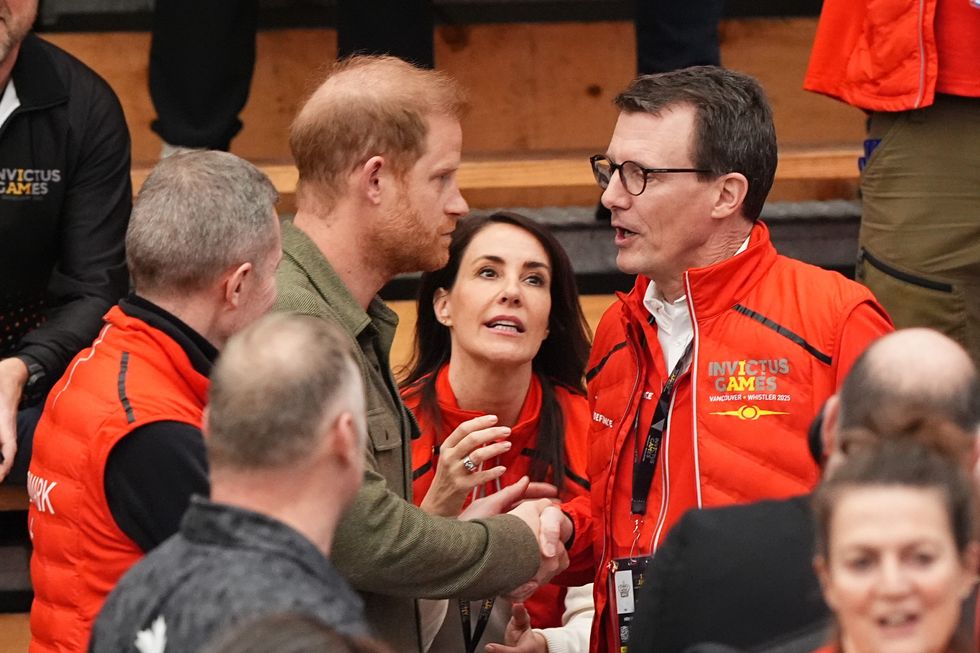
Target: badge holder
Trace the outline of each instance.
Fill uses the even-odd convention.
[[[638,591],[643,585],[645,572],[649,558],[623,558],[611,560],[610,595],[614,597],[616,606],[616,619],[620,653],[627,653],[629,648],[631,630],[635,612],[635,598]]]

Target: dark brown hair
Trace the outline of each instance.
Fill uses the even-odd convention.
[[[536,449],[541,457],[534,460],[531,469],[532,480],[545,480],[550,468],[553,482],[560,487],[564,476],[564,417],[560,406],[554,396],[554,384],[565,386],[575,392],[584,394],[583,376],[590,349],[590,331],[579,302],[574,272],[567,254],[554,236],[540,224],[520,214],[508,212],[500,212],[485,216],[472,216],[461,221],[453,234],[449,250],[449,262],[442,269],[422,275],[418,293],[414,353],[401,386],[420,394],[420,412],[439,425],[441,420],[435,388],[435,372],[450,360],[451,338],[449,329],[437,321],[433,308],[433,300],[439,288],[450,290],[455,283],[463,256],[474,237],[485,228],[493,224],[509,224],[523,229],[538,240],[548,255],[551,266],[551,309],[548,326],[549,332],[533,361],[533,369],[541,381],[543,396]]]
[[[901,487],[936,491],[940,494],[958,554],[963,555],[969,544],[977,539],[976,495],[969,469],[973,438],[952,423],[936,419],[924,418],[909,424],[905,431],[891,434],[876,434],[864,429],[852,429],[841,434],[849,444],[847,459],[820,484],[813,498],[817,554],[827,560],[829,551],[830,523],[842,497],[852,490],[871,487]],[[962,623],[953,635],[949,651],[953,653],[965,653],[972,650],[968,628]]]
[[[667,108],[688,105],[695,109],[695,123],[691,146],[692,165],[712,172],[698,174],[702,180],[737,171],[748,179],[748,188],[742,209],[745,216],[754,220],[758,218],[773,183],[777,160],[777,146],[771,108],[759,83],[748,75],[714,66],[696,66],[670,72],[641,76],[613,100],[621,111],[646,113],[658,115]],[[654,161],[646,165],[661,165]]]

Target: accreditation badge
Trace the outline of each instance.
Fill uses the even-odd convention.
[[[650,558],[645,556],[638,558],[625,558],[615,559],[610,562],[609,586],[609,595],[613,598],[613,602],[616,607],[616,619],[620,653],[628,653],[631,629],[635,611],[635,602],[637,593],[643,585],[645,570]]]

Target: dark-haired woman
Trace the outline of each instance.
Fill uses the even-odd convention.
[[[447,267],[423,276],[419,294],[415,353],[403,389],[404,400],[419,420],[423,434],[413,445],[414,497],[426,511],[454,517],[473,499],[485,496],[525,476],[556,485],[563,500],[586,494],[585,467],[588,409],[582,381],[589,345],[588,327],[580,308],[572,267],[564,250],[545,228],[518,214],[501,213],[463,220],[454,232]],[[591,587],[566,590],[546,585],[524,604],[535,630],[525,629],[517,634],[531,651],[587,651],[592,612]],[[503,628],[511,611],[498,605],[487,619],[485,604],[473,603],[469,610],[452,602],[431,651],[461,651],[465,628],[477,629],[483,621],[491,622],[483,637],[474,637],[472,644],[503,641]]]
[[[815,566],[826,601],[836,616],[837,628],[833,641],[817,653],[964,653],[974,650],[969,633],[961,621],[964,600],[971,594],[976,580],[978,554],[972,482],[960,454],[928,446],[929,433],[917,441],[886,441],[853,454],[820,485],[813,502],[818,536]],[[969,437],[959,436],[969,448]]]

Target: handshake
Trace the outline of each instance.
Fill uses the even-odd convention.
[[[542,585],[547,584],[551,578],[565,569],[569,563],[565,545],[572,534],[571,522],[553,499],[557,494],[556,487],[543,483],[531,483],[526,476],[488,497],[474,501],[458,517],[463,520],[483,518],[506,512],[522,520],[536,536],[540,555],[540,563],[537,573],[527,582],[504,595],[507,600],[519,602],[528,598]]]
[[[571,523],[553,501],[557,496],[557,489],[548,483],[532,483],[526,476],[490,495],[474,501],[463,510],[463,505],[474,490],[498,480],[507,468],[491,463],[510,449],[510,428],[497,425],[497,416],[486,415],[463,422],[440,445],[440,461],[432,484],[421,503],[421,508],[431,514],[450,517],[456,515],[463,520],[485,518],[506,512],[521,519],[537,537],[541,560],[538,572],[532,579],[504,597],[519,602],[569,565],[564,545],[571,535]]]

